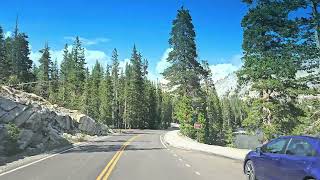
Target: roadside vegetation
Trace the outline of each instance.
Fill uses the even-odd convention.
[[[19,150],[18,146],[18,143],[17,143],[20,131],[20,130],[15,124],[11,123],[10,123],[5,126],[6,130],[7,128],[8,137],[2,140],[6,141],[4,149],[5,147],[7,154],[5,155],[13,155],[21,151]]]
[[[3,31],[0,27],[0,82],[3,84],[14,85],[14,87],[38,94],[51,102],[70,109],[80,110],[102,123],[115,128],[147,128],[154,129],[167,128],[171,122],[172,106],[170,95],[162,91],[158,82],[153,82],[147,79],[148,69],[148,62],[137,49],[134,45],[130,61],[126,65],[125,69],[119,69],[118,51],[114,49],[112,55],[112,64],[104,67],[97,61],[92,70],[89,70],[86,65],[84,50],[78,37],[76,38],[74,43],[71,47],[66,44],[61,65],[51,59],[48,42],[40,52],[43,54],[39,60],[40,65],[37,67],[29,58],[30,51],[27,36],[23,33],[19,33],[17,24],[13,37],[4,38]],[[34,84],[27,82],[38,82]]]
[[[37,68],[29,58],[30,51],[27,35],[20,32],[17,25],[12,37],[4,38],[2,29],[0,26],[0,84],[14,85],[29,82],[39,82],[32,86],[25,86],[24,90],[38,94],[52,102],[68,108],[80,110],[102,123],[117,128],[143,128],[158,129],[167,128],[171,122],[179,122],[182,134],[208,144],[224,145],[233,146],[233,132],[240,128],[245,128],[250,134],[260,129],[265,135],[265,139],[270,139],[277,135],[315,133],[320,129],[319,112],[319,99],[313,97],[319,94],[320,74],[319,70],[320,48],[320,17],[319,10],[320,2],[316,0],[292,0],[288,1],[258,0],[243,0],[248,6],[248,12],[243,18],[241,25],[244,31],[243,40],[243,66],[237,74],[240,82],[239,88],[252,83],[251,90],[257,93],[258,97],[242,97],[237,93],[231,93],[222,98],[218,97],[209,67],[208,61],[199,59],[196,41],[196,33],[189,10],[182,7],[173,21],[169,40],[170,52],[167,61],[171,64],[163,73],[164,78],[169,81],[164,87],[162,83],[150,81],[147,77],[148,73],[148,61],[134,44],[130,61],[124,69],[120,69],[117,48],[112,51],[112,63],[104,68],[98,61],[92,69],[86,68],[86,61],[83,48],[78,36],[72,46],[65,45],[63,59],[60,65],[51,59],[49,46],[46,42]],[[296,76],[298,71],[308,72],[306,76],[300,77]],[[196,130],[193,123],[200,123],[202,129]],[[302,94],[308,98],[299,98]]]

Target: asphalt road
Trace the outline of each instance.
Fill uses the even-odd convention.
[[[160,136],[166,131],[138,130],[133,131],[128,131],[124,134],[111,136],[101,140],[85,144],[68,151],[9,173],[4,175],[0,176],[0,180],[15,180],[19,179],[30,180],[96,180],[108,179],[113,180],[216,180],[241,180],[246,178],[242,172],[242,164],[241,162],[208,154],[177,149],[170,147],[167,148],[161,143]]]

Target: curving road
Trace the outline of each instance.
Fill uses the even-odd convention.
[[[203,153],[183,150],[170,147],[166,148],[161,142],[160,137],[166,131],[140,130],[133,130],[119,135],[113,135],[98,141],[87,143],[68,151],[16,170],[9,173],[0,175],[0,180],[15,180],[19,179],[30,180],[55,180],[59,179],[70,180],[101,180],[105,179],[116,180],[209,180],[219,179],[230,180],[242,180],[246,179],[242,172],[242,162]]]

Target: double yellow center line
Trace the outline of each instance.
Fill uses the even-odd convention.
[[[109,177],[118,161],[123,153],[125,148],[135,139],[140,135],[135,135],[137,136],[134,136],[124,143],[122,146],[113,157],[109,162],[107,165],[99,175],[96,179],[97,180],[108,180]]]

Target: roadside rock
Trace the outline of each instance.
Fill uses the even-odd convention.
[[[56,147],[70,143],[63,135],[66,134],[70,134],[70,137],[79,136],[80,133],[92,135],[105,135],[110,132],[109,128],[105,125],[100,124],[90,117],[75,110],[71,110],[54,105],[42,98],[34,94],[27,93],[4,86],[0,86],[0,154],[10,154],[11,150],[16,148],[20,151],[25,152],[33,152],[44,151]],[[76,137],[76,139],[81,139],[84,137]],[[5,145],[10,144],[10,148]],[[9,131],[8,127],[12,128]]]
[[[10,111],[18,105],[14,102],[12,101],[11,101],[8,99],[1,97],[0,98],[0,108],[1,108],[6,111]]]
[[[30,108],[21,113],[18,117],[14,119],[14,124],[15,124],[19,127],[27,121],[30,117],[30,116],[34,114],[35,110],[34,108]]]
[[[74,128],[73,123],[73,121],[71,117],[67,115],[65,116],[58,116],[56,119],[56,120],[59,124],[62,129],[68,131],[72,130]]]
[[[1,117],[0,122],[8,123],[12,121],[24,111],[27,109],[27,106],[19,104],[16,104],[14,108],[9,111],[8,111]]]
[[[32,130],[29,130],[25,129],[21,131],[18,139],[18,143],[17,141],[19,149],[23,150],[24,149],[30,144],[31,144],[32,139],[34,134]]]
[[[106,135],[108,133],[108,129],[107,126],[97,123],[91,118],[88,116],[84,116],[80,117],[79,125],[79,129],[84,132],[85,132],[90,135]]]

